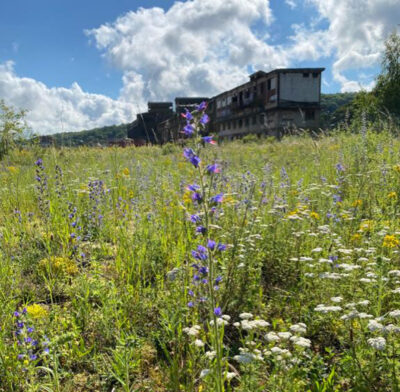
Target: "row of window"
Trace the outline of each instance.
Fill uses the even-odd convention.
[[[271,78],[266,81],[253,86],[246,89],[234,95],[219,98],[216,103],[217,109],[230,105],[233,103],[237,103],[241,104],[246,101],[248,102],[257,96],[261,96],[267,91],[272,90],[276,88],[276,78]]]
[[[248,127],[251,125],[264,124],[265,122],[265,117],[264,113],[259,115],[255,115],[250,117],[247,117],[236,120],[227,121],[223,123],[219,124],[219,131],[226,130],[235,129],[239,129],[243,127]]]

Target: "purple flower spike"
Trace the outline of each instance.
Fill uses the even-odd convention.
[[[199,193],[195,192],[192,196],[192,200],[197,202],[200,203],[201,203],[202,199],[202,195]]]
[[[35,163],[36,166],[41,166],[43,163],[42,159],[40,157]]]
[[[214,307],[214,313],[217,317],[221,317],[222,315],[222,311],[220,307],[216,307],[215,309]]]
[[[200,162],[201,162],[200,158],[198,156],[194,156],[189,160],[193,165],[193,166],[197,168],[198,167]]]

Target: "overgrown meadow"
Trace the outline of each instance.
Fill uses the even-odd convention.
[[[201,109],[188,119],[186,132],[192,136],[185,148],[171,145],[160,147],[123,148],[38,149],[15,152],[0,164],[0,391],[252,391],[400,391],[400,219],[400,141],[388,133],[362,129],[359,134],[338,133],[313,139],[307,136],[287,137],[280,141],[234,142],[216,146],[196,132],[202,121]]]

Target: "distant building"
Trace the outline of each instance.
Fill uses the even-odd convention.
[[[249,134],[259,134],[279,136],[296,128],[315,129],[320,128],[320,117],[321,75],[325,68],[292,68],[290,69],[277,69],[269,72],[259,71],[252,74],[249,81],[228,91],[222,93],[210,99],[203,97],[179,97],[175,99],[175,112],[172,102],[148,102],[148,112],[138,114],[136,119],[128,129],[128,137],[135,140],[135,144],[157,143],[161,144],[183,138],[181,132],[185,122],[181,115],[186,109],[193,110],[200,103],[204,101],[208,102],[207,112],[210,118],[209,131],[221,138],[227,138],[231,139]]]
[[[170,117],[174,115],[172,102],[148,102],[148,111],[146,112],[137,114],[136,119],[128,128],[127,134],[129,139],[134,139],[136,144],[156,144],[161,143],[157,129],[158,124]]]
[[[162,144],[168,142],[175,141],[183,137],[180,133],[185,121],[181,115],[186,109],[193,110],[200,103],[209,99],[205,97],[179,97],[175,99],[175,111],[173,111],[173,102],[148,102],[148,112],[138,114],[136,119],[128,128],[128,137],[135,140],[135,144],[145,144],[150,143]]]
[[[260,134],[279,135],[294,128],[317,129],[320,125],[320,106],[321,74],[325,68],[296,68],[292,69],[277,69],[267,73],[260,70],[250,76],[250,81],[235,88],[220,94],[212,98],[210,109],[212,121],[212,130],[221,137],[226,138],[240,137],[250,133]]]

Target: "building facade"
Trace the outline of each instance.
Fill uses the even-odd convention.
[[[296,68],[294,69],[277,69],[267,73],[259,71],[251,75],[248,82],[216,96],[211,99],[210,111],[212,120],[212,130],[222,138],[231,138],[240,137],[250,133],[272,135],[278,136],[295,128],[317,129],[320,124],[320,106],[321,74],[325,68]]]

